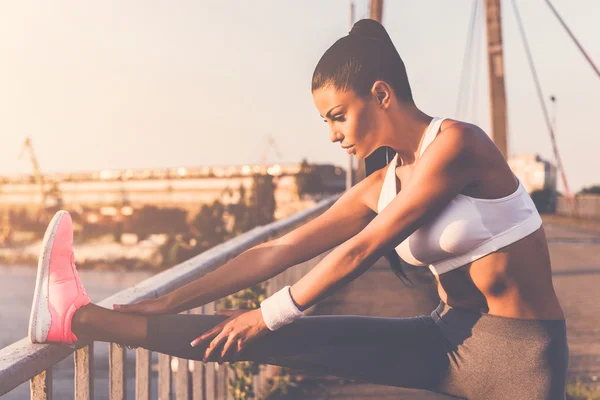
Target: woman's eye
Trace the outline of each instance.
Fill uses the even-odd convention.
[[[344,122],[345,120],[343,114],[338,115],[334,116],[330,119],[333,121],[335,121]],[[322,120],[326,123],[329,121],[326,119]]]

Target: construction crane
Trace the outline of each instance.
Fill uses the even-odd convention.
[[[40,194],[40,203],[42,210],[46,201],[46,193],[44,189],[44,179],[39,167],[39,164],[36,157],[33,149],[32,142],[30,137],[26,137],[24,143],[23,147],[19,156],[20,158],[23,157],[24,153],[28,151],[33,168],[35,182],[38,187]]]
[[[23,156],[25,152],[29,153],[29,157],[33,168],[33,175],[40,194],[40,200],[38,212],[38,220],[41,219],[43,213],[48,208],[59,206],[60,208],[61,201],[58,187],[54,183],[49,190],[46,190],[45,185],[45,180],[38,163],[37,158],[33,149],[32,141],[30,137],[26,137],[19,157]],[[54,201],[50,202],[50,197],[52,197]]]
[[[12,241],[12,234],[13,232],[10,213],[6,209],[2,216],[2,223],[0,231],[0,246],[10,245]]]
[[[278,159],[282,159],[282,155],[277,145],[273,136],[269,135],[266,137],[267,143],[259,160],[260,165],[265,165],[266,163],[268,153],[271,147],[272,148],[273,148]]]

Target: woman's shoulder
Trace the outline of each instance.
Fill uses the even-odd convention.
[[[434,142],[439,140],[437,148],[437,154],[429,154],[432,159],[445,153],[453,153],[456,160],[462,165],[463,169],[472,171],[475,178],[463,194],[477,198],[492,198],[502,197],[514,191],[514,176],[503,155],[491,138],[483,129],[476,125],[466,122],[454,120],[446,120],[440,130],[439,137]]]
[[[490,144],[495,146],[489,135],[480,127],[478,125],[463,121],[451,119],[448,118],[443,121],[437,136],[440,137],[443,135],[450,140],[459,145],[467,146],[475,151],[479,147]]]
[[[446,152],[455,152],[464,158],[476,163],[498,157],[503,158],[501,153],[488,134],[478,125],[463,121],[451,119],[445,119],[442,123],[440,130],[433,144],[437,141],[439,146]]]

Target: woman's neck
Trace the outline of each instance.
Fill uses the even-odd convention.
[[[404,107],[396,111],[390,115],[392,128],[389,135],[386,139],[384,145],[390,147],[395,150],[401,160],[403,165],[409,165],[414,163],[417,159],[426,130],[433,118],[419,110],[415,105],[408,107]]]

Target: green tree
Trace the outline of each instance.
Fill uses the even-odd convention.
[[[300,198],[308,194],[315,194],[323,192],[323,185],[321,177],[318,173],[315,165],[309,164],[307,160],[303,159],[301,163],[300,170],[295,177],[296,188],[298,195]]]
[[[267,224],[274,221],[274,213],[276,208],[275,195],[275,185],[273,180],[273,176],[269,175],[255,174],[253,178],[253,183],[252,192],[249,200],[248,209],[250,221],[249,224],[250,228]]]
[[[580,194],[600,194],[600,185],[591,185],[593,186],[583,188],[579,193]]]
[[[556,209],[556,199],[557,195],[555,190],[549,189],[545,189],[543,190],[538,190],[531,193],[531,197],[539,213],[554,213]]]
[[[161,208],[149,205],[137,210],[126,223],[126,231],[136,233],[140,239],[144,239],[151,234],[166,233],[183,233],[189,230],[187,222],[187,211],[177,208]]]
[[[215,201],[210,205],[203,205],[199,212],[195,217],[192,223],[192,228],[197,237],[197,241],[199,248],[205,250],[213,247],[223,242],[228,239],[229,233],[226,228],[226,223],[224,218],[225,210],[225,206],[219,201]]]

